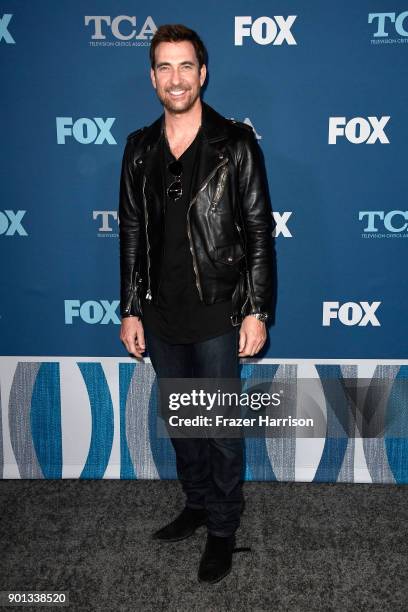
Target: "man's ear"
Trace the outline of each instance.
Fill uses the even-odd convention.
[[[154,88],[156,89],[156,83],[155,74],[153,68],[151,68],[150,71],[150,75],[152,83]]]
[[[204,63],[201,67],[200,72],[200,83],[202,87],[206,79],[207,73],[206,66]]]

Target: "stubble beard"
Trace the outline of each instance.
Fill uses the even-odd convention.
[[[165,94],[158,93],[159,100],[167,111],[175,114],[188,112],[192,108],[200,94],[200,89],[194,95],[186,100],[184,104],[179,104],[176,99],[174,102],[168,98]],[[187,90],[188,92],[192,90]]]

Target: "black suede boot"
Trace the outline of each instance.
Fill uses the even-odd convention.
[[[152,536],[152,538],[170,542],[178,541],[189,537],[194,534],[197,528],[206,524],[207,518],[207,509],[193,509],[186,506],[177,518],[170,523],[157,531]]]
[[[223,579],[226,575],[230,573],[232,566],[232,556],[234,552],[249,551],[250,547],[235,548],[236,541],[234,535],[227,537],[220,537],[208,533],[205,548],[200,563],[198,573],[198,579],[200,582],[215,583]]]

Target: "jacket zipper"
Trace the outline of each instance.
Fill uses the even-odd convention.
[[[250,278],[249,271],[248,268],[246,273],[247,275],[248,293],[252,309],[255,311],[256,309],[253,299],[252,288],[251,280]]]
[[[164,212],[164,219],[163,223],[164,227],[163,240],[162,257],[161,261],[160,274],[157,291],[157,299],[159,299],[160,292],[160,288],[162,283],[163,271],[163,265],[165,257],[165,238],[164,240],[166,224],[165,210]]]
[[[164,197],[163,224],[163,242],[162,255],[159,280],[157,291],[157,298],[159,301],[160,292],[160,288],[162,283],[163,271],[163,264],[165,257],[165,243],[166,221],[166,217],[167,199],[168,198]]]
[[[135,272],[132,276],[133,280],[130,288],[131,290],[127,305],[125,309],[125,313],[129,311],[133,300],[138,291],[137,285],[139,282],[139,273],[136,269]]]
[[[247,296],[243,305],[241,309],[242,316],[249,298],[250,300],[252,310],[256,310],[253,298],[251,281],[248,268],[247,258],[245,255],[246,269],[247,285],[248,291]],[[237,222],[235,222],[235,225],[240,236],[241,236],[242,229],[241,228]],[[246,245],[243,246],[245,253],[246,251]]]
[[[130,308],[134,295],[134,291],[132,287],[129,299],[126,307],[125,310],[126,314],[130,309]]]
[[[228,168],[224,167],[218,182],[212,202],[211,207],[211,211],[215,211],[216,207],[219,202],[221,198],[223,193],[224,187],[226,181],[226,177],[228,172]]]
[[[135,285],[133,279],[132,282],[130,289],[130,293],[127,304],[125,309],[125,313],[126,312],[130,311],[131,304],[133,300],[135,292]],[[132,276],[133,278],[133,273]]]
[[[150,301],[152,298],[151,292],[150,275],[150,259],[149,255],[150,247],[148,235],[148,220],[147,207],[145,194],[146,174],[143,177],[143,184],[142,188],[144,208],[146,225],[145,224],[146,230],[147,256],[147,276],[148,284],[146,296],[145,295],[146,299]]]
[[[226,158],[216,166],[200,187],[197,193],[193,199],[190,203],[187,212],[187,230],[189,241],[190,250],[192,254],[193,262],[193,266],[195,274],[196,280],[196,284],[200,297],[201,301],[203,301],[203,294],[198,271],[195,251],[192,244],[191,235],[191,231],[190,220],[189,215],[191,207],[197,199],[200,192],[203,191],[217,171],[221,166],[228,162],[228,158]]]

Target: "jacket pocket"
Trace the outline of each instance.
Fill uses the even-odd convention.
[[[243,246],[239,243],[217,247],[215,249],[215,258],[216,260],[229,265],[234,265],[238,263],[244,256]]]

